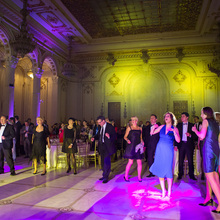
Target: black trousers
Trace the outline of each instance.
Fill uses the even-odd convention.
[[[154,144],[150,145],[152,146],[148,146],[147,150],[148,158],[148,163],[149,169],[151,167],[154,161],[154,157],[155,155],[156,145]]]
[[[24,146],[25,156],[30,156],[31,154],[31,143],[29,139],[27,138],[25,138],[24,141]]]
[[[0,143],[0,172],[4,172],[4,156],[6,159],[6,161],[10,168],[10,172],[13,173],[11,172],[15,172],[14,163],[12,157],[12,149],[5,149],[4,150],[3,145],[4,144]]]
[[[107,148],[104,143],[103,143],[100,150],[101,160],[101,164],[103,171],[103,175],[102,173],[104,180],[108,180],[109,175],[111,171],[111,158],[106,148]]]
[[[189,174],[190,178],[194,178],[194,169],[193,158],[194,148],[188,144],[184,142],[181,142],[179,149],[179,174],[177,174],[181,177],[182,177],[184,173],[183,170],[183,166],[185,158],[185,155],[187,155],[188,164],[189,170]]]

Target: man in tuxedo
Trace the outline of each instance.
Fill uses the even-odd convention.
[[[192,127],[194,126],[192,123],[188,122],[189,115],[187,112],[183,112],[181,115],[181,120],[182,122],[177,125],[177,129],[178,128],[181,140],[180,143],[177,143],[177,146],[179,150],[179,169],[178,180],[182,179],[183,173],[183,164],[185,159],[185,155],[187,155],[189,170],[189,175],[190,179],[195,180],[197,179],[195,177],[194,174],[193,156],[194,150],[194,144],[195,136],[193,131],[192,133]]]
[[[147,154],[147,159],[149,168],[150,168],[154,161],[154,157],[157,144],[159,140],[159,133],[158,133],[154,135],[150,135],[151,129],[153,126],[153,125],[157,123],[157,116],[154,114],[153,113],[150,117],[150,125],[146,126],[144,130],[143,128],[143,138],[144,144],[146,148]],[[150,171],[150,174],[146,177],[152,177],[154,176]]]
[[[4,158],[5,156],[8,166],[9,164],[11,174],[12,176],[16,175],[15,171],[14,164],[12,157],[13,138],[15,137],[15,133],[14,128],[13,126],[7,123],[6,118],[5,116],[1,116],[0,121],[1,121],[0,132],[0,174],[4,173]]]
[[[116,152],[115,142],[116,140],[116,133],[114,128],[111,124],[106,122],[104,117],[103,116],[99,116],[97,119],[97,121],[101,128],[97,134],[98,136],[98,144],[99,152],[101,156],[101,163],[103,170],[103,177],[98,180],[103,180],[103,183],[107,183],[108,182],[108,178],[111,171],[111,158],[110,156]],[[94,141],[96,137],[96,135],[90,140],[93,141]]]

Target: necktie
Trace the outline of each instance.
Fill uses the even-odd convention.
[[[100,141],[103,142],[103,130],[104,130],[102,126],[101,130]]]

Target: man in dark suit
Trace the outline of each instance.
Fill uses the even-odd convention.
[[[4,173],[4,158],[5,156],[8,166],[9,164],[11,174],[12,176],[16,175],[15,171],[14,164],[12,157],[13,138],[15,137],[15,133],[14,128],[13,126],[7,123],[6,118],[5,116],[1,116],[0,122],[1,120],[0,135],[0,174]]]
[[[150,168],[154,161],[154,157],[157,144],[159,140],[159,133],[156,134],[151,136],[150,133],[151,129],[153,126],[153,125],[157,123],[157,116],[154,114],[152,114],[150,118],[150,123],[152,123],[143,129],[143,140],[146,148],[147,154],[147,160],[149,168]],[[154,176],[150,171],[150,174],[146,177],[154,177]]]
[[[195,180],[196,180],[195,176],[194,175],[194,167],[193,162],[194,144],[195,136],[193,131],[192,133],[192,127],[194,126],[192,123],[188,122],[189,115],[187,112],[183,112],[181,115],[181,119],[182,123],[180,123],[177,125],[177,129],[178,128],[181,140],[180,143],[177,143],[177,146],[179,150],[179,169],[178,180],[182,179],[183,173],[183,164],[185,159],[185,155],[187,155],[189,170],[189,175],[190,179]]]
[[[32,128],[29,124],[28,121],[25,121],[25,125],[22,127],[21,132],[24,143],[25,158],[29,158],[31,154],[31,148],[32,136],[33,132]]]
[[[111,171],[111,158],[110,156],[114,154],[116,151],[115,143],[116,139],[116,133],[114,128],[111,124],[106,122],[105,119],[105,117],[101,116],[100,115],[97,119],[97,120],[98,123],[101,127],[98,133],[97,132],[98,138],[98,144],[99,152],[101,156],[101,163],[103,170],[103,177],[98,180],[103,180],[103,183],[107,183],[108,182],[108,178]],[[90,140],[93,141],[94,141],[96,137],[96,135]]]
[[[15,117],[15,125],[14,123],[15,133],[16,147],[15,146],[16,150],[16,156],[18,156],[23,153],[23,149],[21,148],[20,141],[20,131],[22,127],[21,122],[19,120],[19,116],[15,116],[14,119]]]

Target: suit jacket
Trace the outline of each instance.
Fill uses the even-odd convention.
[[[6,126],[2,135],[3,136],[5,137],[5,140],[2,140],[3,148],[6,149],[12,149],[13,147],[13,139],[15,136],[15,131],[13,126],[7,123],[6,122]]]
[[[194,132],[192,131],[192,127],[195,125],[189,122],[188,123],[188,128],[187,132],[191,134],[191,137],[187,137],[187,142],[188,146],[194,148],[194,141],[196,140],[196,136]],[[181,123],[178,123],[177,127],[179,131],[180,139],[180,143],[175,142],[175,144],[178,148],[181,147],[182,141],[183,125],[182,121]]]
[[[29,126],[28,133],[29,131],[28,136],[28,138],[30,142],[32,142],[32,138],[33,130],[31,126]],[[23,139],[27,138],[25,137],[26,129],[25,125],[24,125],[21,130],[21,132]]]
[[[21,123],[19,120],[18,122],[14,124],[15,134],[15,136],[16,140],[20,140],[20,131],[22,127]]]
[[[152,147],[156,147],[157,144],[159,140],[159,133],[156,134],[151,136],[150,133],[151,129],[151,125],[146,126],[145,128],[143,128],[142,132],[142,136],[144,143],[145,147],[149,148]],[[158,124],[159,126],[161,125],[159,124]]]
[[[94,137],[96,140],[96,137],[99,141],[98,145],[99,149],[99,153],[101,151],[103,152],[104,150],[105,156],[109,156],[115,153],[116,151],[116,149],[115,144],[117,136],[114,128],[111,124],[106,122],[105,134],[103,134],[104,136],[104,148],[102,145],[102,141],[100,137],[101,128],[99,131]],[[105,135],[107,132],[110,136],[109,140]]]

